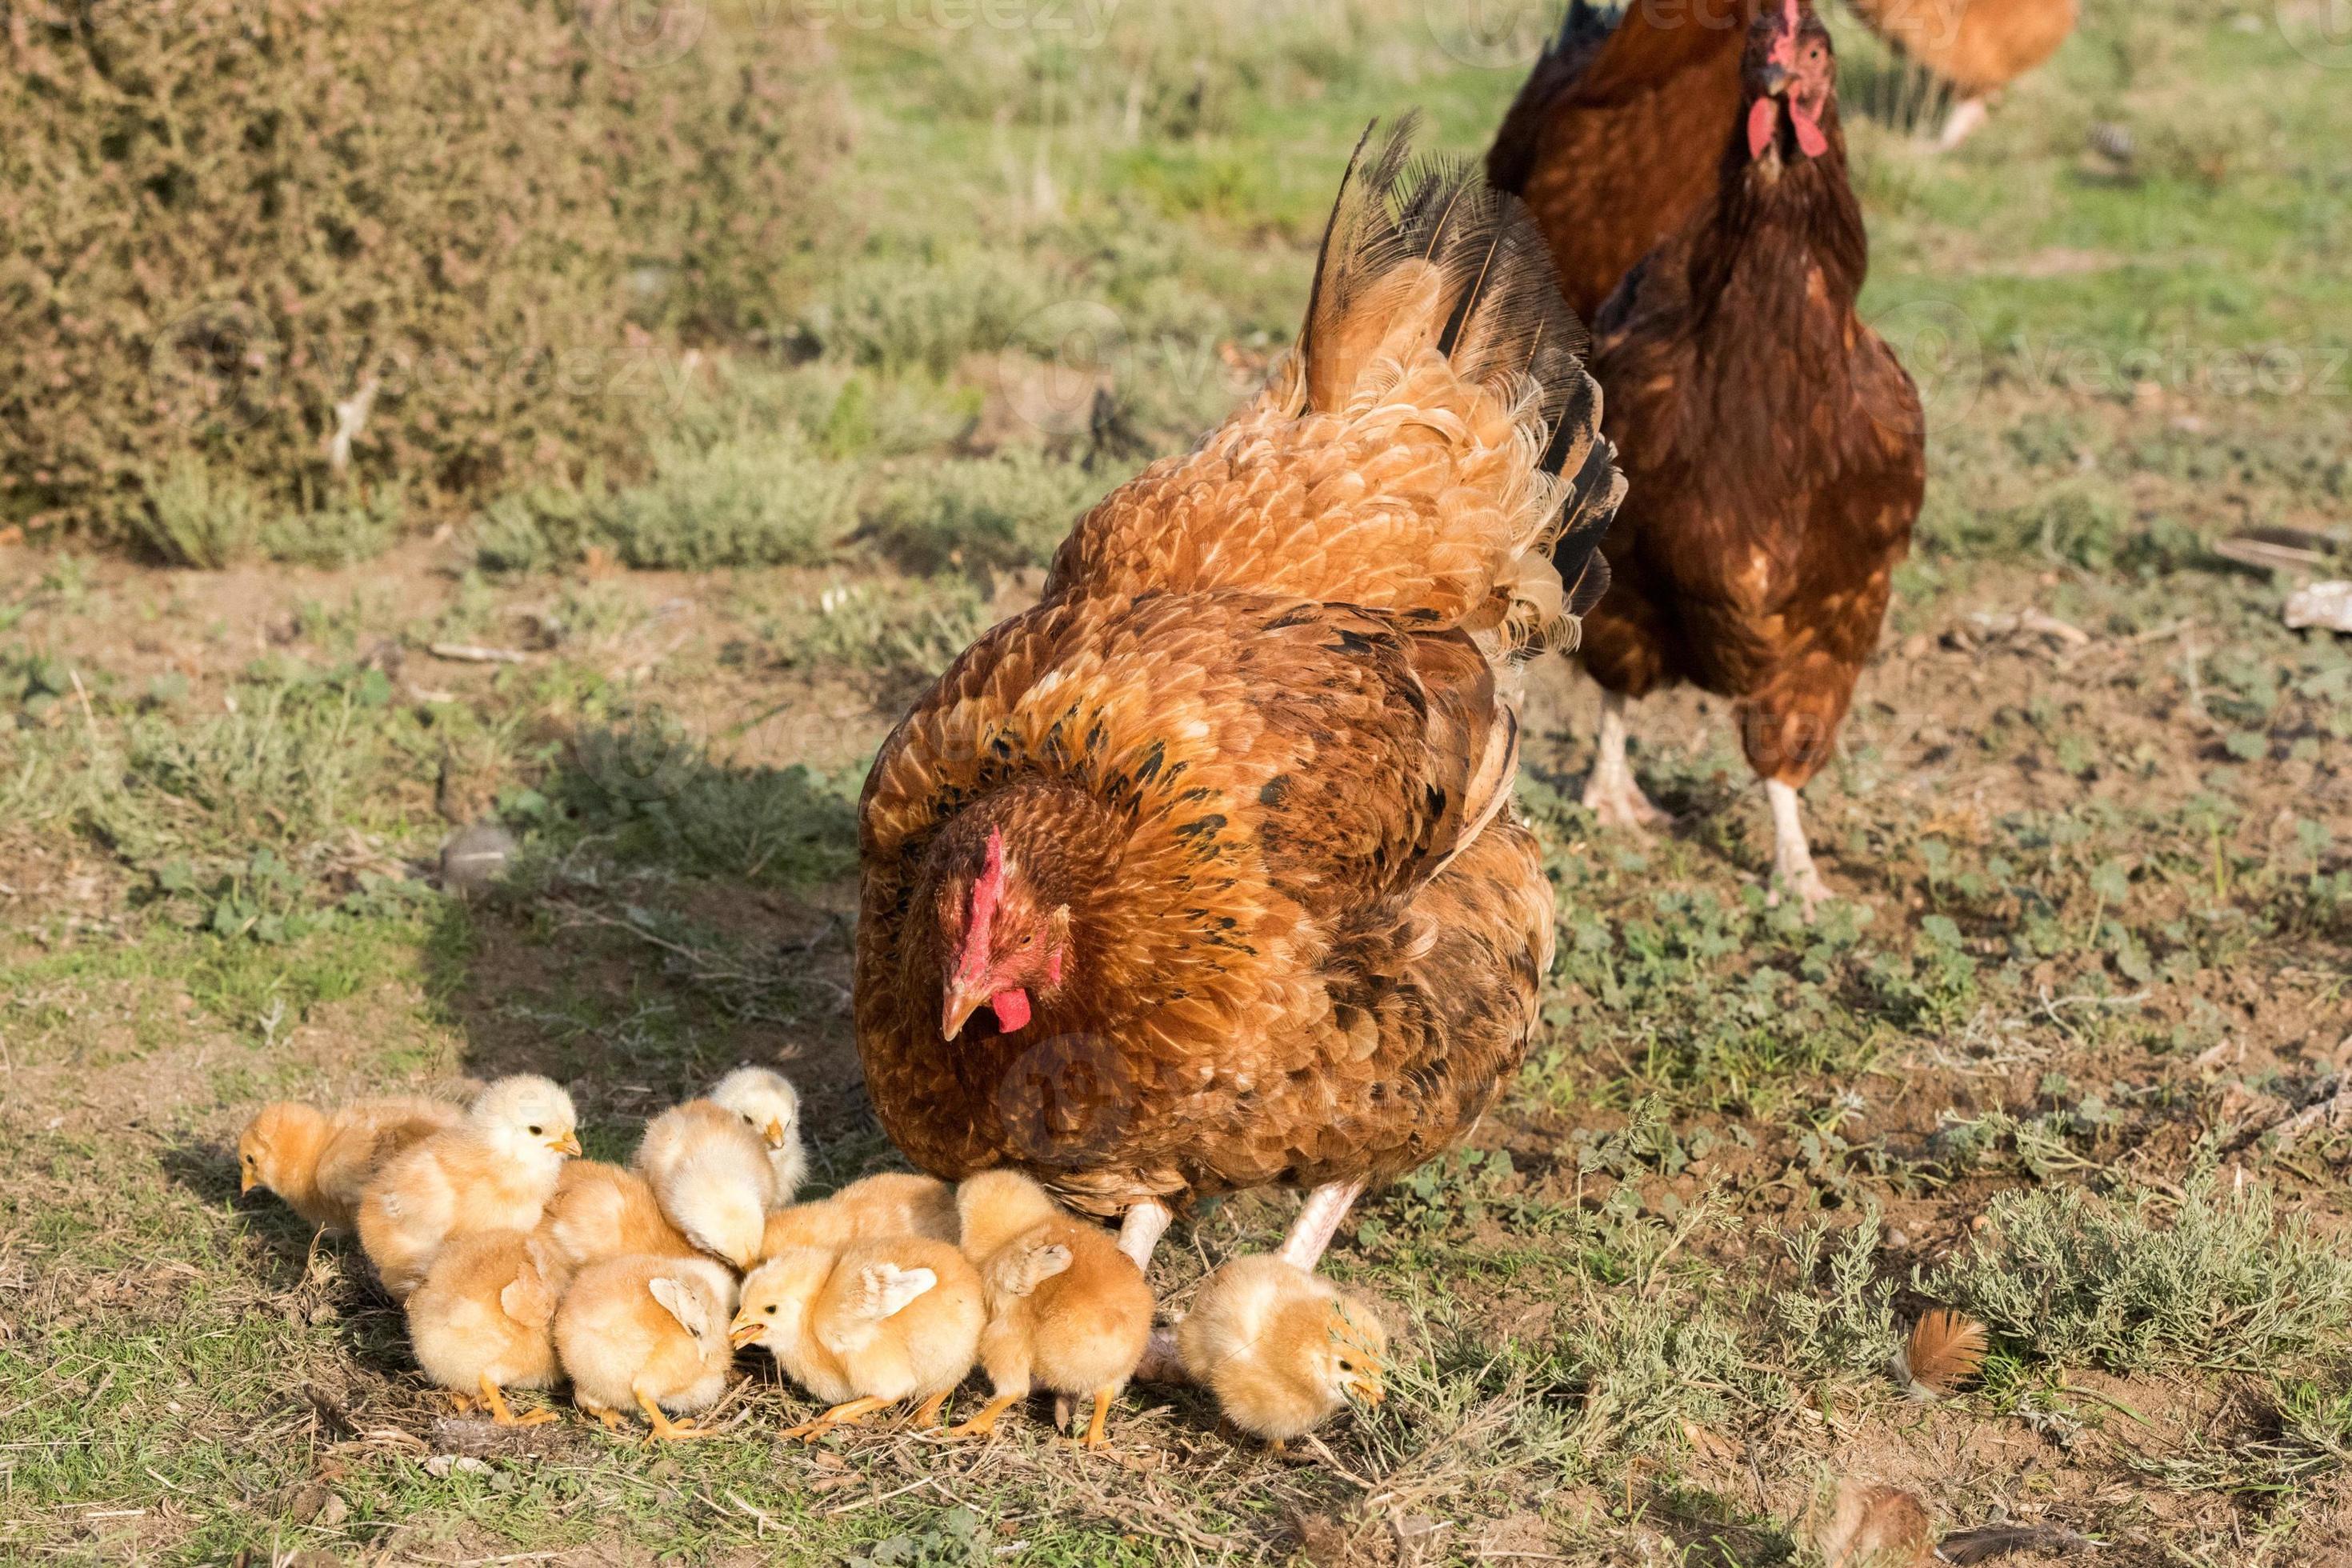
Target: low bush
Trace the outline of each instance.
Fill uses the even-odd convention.
[[[255,517],[312,506],[349,507],[350,488],[394,479],[460,498],[489,493],[532,477],[640,462],[648,412],[675,389],[675,342],[773,331],[788,317],[795,257],[818,230],[819,174],[839,134],[808,50],[765,37],[755,54],[716,27],[661,71],[635,70],[591,15],[553,0],[425,0],[386,8],[338,0],[0,0],[0,521],[143,542],[167,559],[201,565],[268,543]]]

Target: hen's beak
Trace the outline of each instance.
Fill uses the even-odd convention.
[[[549,1142],[548,1147],[562,1155],[572,1157],[579,1157],[583,1152],[575,1132],[567,1131],[561,1138]]]
[[[782,1119],[772,1119],[766,1125],[764,1131],[765,1140],[772,1147],[781,1147],[785,1141],[785,1128]]]
[[[761,1325],[756,1321],[739,1321],[731,1326],[729,1337],[730,1347],[740,1349],[758,1342],[762,1332]]]
[[[989,1000],[988,994],[982,991],[967,987],[960,982],[951,980],[946,991],[942,1018],[942,1041],[952,1041],[973,1013]]]
[[[1776,64],[1769,64],[1764,68],[1763,86],[1766,95],[1773,97],[1783,97],[1796,79],[1795,74],[1785,67]]]

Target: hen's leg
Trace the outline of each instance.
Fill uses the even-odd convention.
[[[1801,901],[1805,918],[1810,923],[1818,906],[1833,896],[1814,866],[1801,821],[1797,789],[1783,781],[1768,779],[1764,784],[1773,816],[1774,842],[1772,885],[1768,893],[1768,903],[1777,908],[1784,887]]]
[[[1330,1243],[1338,1226],[1364,1188],[1363,1182],[1324,1184],[1309,1194],[1277,1256],[1305,1271],[1312,1272]]]
[[[1595,759],[1580,803],[1594,813],[1601,826],[1643,830],[1664,826],[1671,818],[1647,799],[1633,776],[1627,755],[1628,731],[1625,717],[1628,701],[1622,694],[1604,689]]]
[[[1969,97],[1954,104],[1937,142],[1938,152],[1948,152],[1955,149],[1988,122],[1990,118],[1988,102],[1983,97]]]
[[[1150,1260],[1160,1240],[1173,1220],[1172,1211],[1165,1205],[1147,1197],[1129,1206],[1123,1217],[1118,1247],[1148,1275]],[[1144,1381],[1157,1383],[1181,1383],[1188,1381],[1181,1362],[1172,1327],[1154,1327],[1135,1375]]]
[[[1165,1205],[1147,1197],[1131,1205],[1123,1216],[1118,1243],[1119,1248],[1142,1270],[1148,1272],[1151,1258],[1159,1242],[1173,1220],[1172,1211]]]

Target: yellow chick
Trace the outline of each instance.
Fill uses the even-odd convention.
[[[772,1258],[792,1247],[841,1248],[858,1241],[909,1235],[955,1245],[961,1237],[954,1188],[931,1177],[902,1173],[885,1173],[856,1181],[829,1198],[779,1209],[767,1217],[761,1257]]]
[[[743,1270],[757,1263],[768,1212],[783,1205],[764,1138],[739,1116],[704,1099],[672,1107],[648,1125],[635,1157],[635,1166],[650,1184],[665,1215],[698,1247]]]
[[[300,1102],[277,1102],[264,1107],[247,1122],[237,1142],[241,1194],[260,1187],[272,1191],[308,1223],[341,1232],[353,1229],[363,1187],[379,1168],[417,1142],[458,1122],[462,1113],[457,1106],[427,1098],[398,1097],[360,1100],[328,1114]]]
[[[1369,1308],[1326,1281],[1273,1255],[1233,1258],[1204,1279],[1177,1332],[1179,1352],[1187,1373],[1213,1393],[1223,1412],[1236,1426],[1268,1441],[1277,1452],[1286,1439],[1305,1434],[1354,1398],[1376,1405],[1384,1397],[1385,1331]]]
[[[1039,1184],[1017,1172],[999,1169],[976,1175],[961,1184],[957,1195],[964,1255],[981,1273],[989,1316],[979,1346],[980,1362],[992,1382],[992,1397],[977,1415],[950,1432],[950,1436],[991,1436],[1002,1414],[1038,1386],[1058,1394],[1093,1397],[1093,1412],[1085,1441],[1088,1448],[1107,1446],[1106,1423],[1109,1405],[1134,1373],[1150,1337],[1155,1300],[1140,1271],[1106,1230],[1064,1212]]]
[[[791,1247],[761,1265],[748,1277],[730,1335],[734,1345],[762,1344],[793,1380],[830,1406],[824,1415],[781,1435],[814,1441],[840,1425],[856,1425],[873,1411],[904,1400],[918,1399],[917,1424],[936,1425],[946,1398],[974,1363],[986,1315],[980,1279],[953,1246],[931,1239],[900,1237],[842,1248]]]
[[[634,1407],[646,1416],[654,1438],[675,1441],[710,1435],[689,1420],[672,1421],[671,1415],[690,1415],[715,1405],[725,1391],[733,1360],[727,1327],[735,1295],[735,1281],[723,1267],[705,1257],[680,1258],[623,1257],[592,1265],[572,1280],[554,1315],[553,1338],[559,1363],[572,1384],[576,1403],[612,1431],[621,1428],[623,1410]]]
[[[797,1091],[788,1079],[772,1070],[743,1066],[724,1077],[709,1094],[711,1102],[741,1117],[765,1142],[775,1177],[776,1204],[788,1203],[806,1180],[809,1164],[800,1134],[800,1105]]]
[[[540,1410],[517,1417],[506,1404],[504,1390],[550,1388],[560,1376],[551,1328],[565,1277],[540,1237],[501,1228],[457,1237],[445,1245],[404,1306],[412,1346],[424,1373],[450,1394],[461,1413],[479,1403],[500,1426],[531,1426],[556,1419],[552,1411]]]
[[[525,1075],[499,1079],[481,1092],[459,1124],[425,1138],[386,1165],[365,1189],[356,1224],[362,1244],[391,1296],[403,1302],[420,1284],[436,1252],[450,1237],[493,1229],[530,1230],[537,1226],[566,1158],[580,1152],[572,1102],[562,1088],[545,1078]]]
[[[575,1159],[566,1163],[535,1234],[544,1237],[566,1273],[576,1273],[595,1262],[624,1256],[698,1257],[698,1250],[663,1215],[649,1184],[637,1173],[606,1163]]]

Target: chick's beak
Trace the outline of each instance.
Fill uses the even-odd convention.
[[[737,1321],[730,1328],[729,1341],[731,1347],[740,1349],[756,1342],[761,1336],[761,1326],[756,1321]]]
[[[942,1018],[942,1041],[952,1041],[973,1013],[990,999],[985,990],[969,987],[960,981],[950,980],[946,990]]]
[[[575,1131],[566,1131],[561,1138],[551,1142],[547,1146],[564,1156],[578,1157],[583,1152]]]
[[[781,1147],[785,1141],[785,1128],[782,1119],[772,1119],[765,1125],[764,1133],[765,1140],[771,1146]]]
[[[1384,1384],[1377,1377],[1360,1374],[1349,1380],[1349,1389],[1352,1395],[1368,1405],[1378,1405],[1385,1400]]]
[[[247,1194],[258,1183],[258,1179],[255,1172],[248,1166],[241,1170],[240,1184],[240,1195]]]

